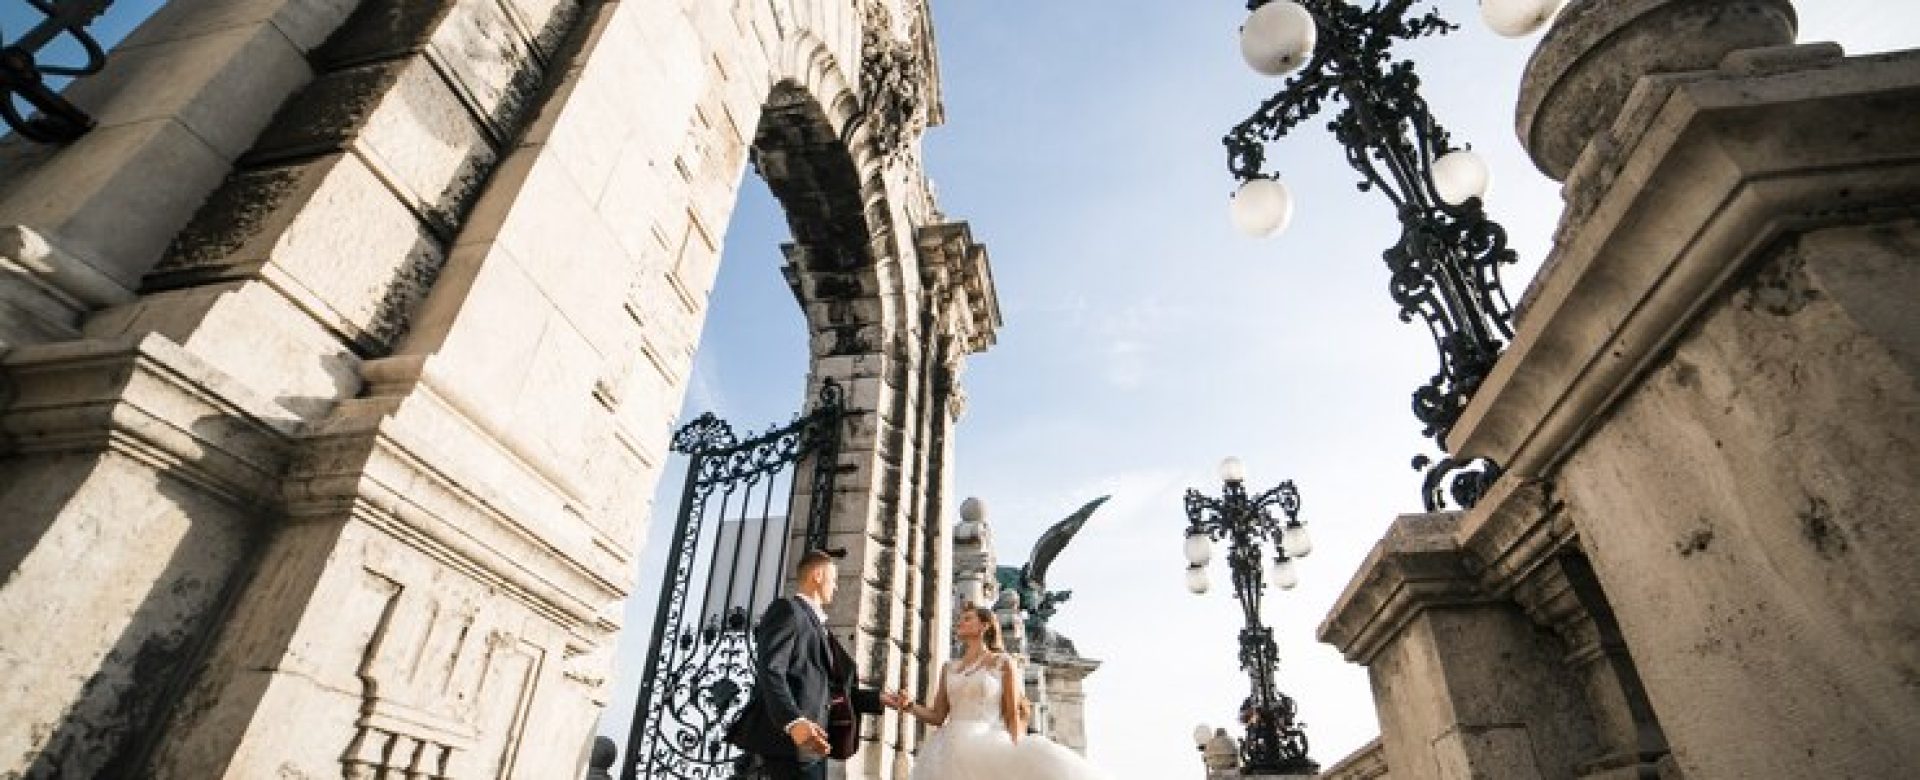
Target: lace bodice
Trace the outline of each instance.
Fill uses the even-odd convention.
[[[988,660],[975,669],[964,669],[958,661],[950,661],[945,669],[950,721],[976,721],[1003,727],[1000,705],[1002,693],[1002,672],[998,661]]]

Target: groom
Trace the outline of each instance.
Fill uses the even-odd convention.
[[[877,690],[855,688],[856,671],[851,656],[827,630],[825,608],[832,600],[839,576],[835,559],[845,556],[845,550],[813,550],[807,551],[798,562],[796,595],[771,602],[753,630],[758,657],[754,690],[741,715],[727,732],[728,741],[749,753],[743,762],[749,777],[766,777],[772,780],[825,780],[827,757],[845,760],[858,748],[858,714],[881,713],[883,697]]]

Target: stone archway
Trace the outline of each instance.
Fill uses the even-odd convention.
[[[983,247],[940,215],[918,165],[918,132],[940,114],[924,0],[846,0],[805,4],[538,0],[278,2],[244,18],[202,14],[178,0],[90,86],[101,128],[71,147],[46,151],[0,192],[0,251],[27,272],[6,275],[4,446],[0,474],[13,576],[0,586],[0,612],[34,610],[86,631],[0,640],[11,677],[36,693],[0,705],[2,773],[137,774],[165,778],[323,776],[561,777],[578,767],[600,706],[651,494],[681,395],[726,222],[751,148],[794,227],[786,268],[811,328],[812,381],[841,381],[855,410],[839,460],[834,531],[857,557],[832,626],[850,635],[872,681],[920,687],[944,643],[945,524],[939,515],[962,360],[990,343],[999,320]],[[847,777],[896,776],[912,737],[885,720]],[[169,182],[168,189],[52,186],[102,178]],[[157,98],[141,79],[183,73]]]

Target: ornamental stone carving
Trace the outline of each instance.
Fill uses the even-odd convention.
[[[860,89],[864,118],[874,151],[884,160],[890,162],[902,154],[928,125],[929,99],[926,89],[929,65],[913,32],[923,27],[924,11],[917,2],[903,3],[905,14],[897,19],[886,1],[869,2],[863,10],[863,34]]]

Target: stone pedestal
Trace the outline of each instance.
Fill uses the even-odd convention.
[[[1913,301],[1920,298],[1920,221],[1920,52],[1844,59],[1836,46],[1815,45],[1734,52],[1713,69],[1641,78],[1616,120],[1589,144],[1567,180],[1568,215],[1543,273],[1532,287],[1516,341],[1465,413],[1450,442],[1456,452],[1503,462],[1510,485],[1535,484],[1580,538],[1597,590],[1610,605],[1677,769],[1691,776],[1812,775],[1890,777],[1920,772],[1920,755],[1909,735],[1920,725],[1920,697],[1914,693],[1920,614],[1905,595],[1920,585],[1911,562],[1920,547],[1920,486],[1920,340]]]

